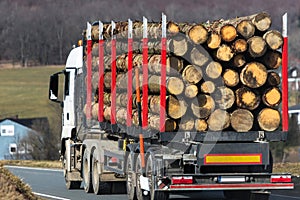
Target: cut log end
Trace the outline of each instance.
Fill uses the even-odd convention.
[[[230,121],[232,128],[238,132],[245,132],[250,131],[253,125],[253,121],[254,119],[253,115],[249,110],[245,109],[237,109],[231,114]]]
[[[274,87],[267,89],[262,96],[262,100],[265,105],[272,107],[278,106],[280,104],[281,100],[281,93],[279,89],[280,88]]]
[[[195,85],[189,85],[185,87],[185,93],[184,91],[185,96],[189,98],[193,98],[197,96],[198,92],[198,87]]]
[[[239,82],[239,76],[238,72],[235,71],[231,69],[226,69],[224,73],[223,74],[223,80],[225,84],[226,85],[230,87],[232,87],[236,86]]]
[[[263,32],[269,29],[271,25],[272,21],[270,15],[268,14],[269,13],[263,12],[258,14],[253,18],[252,22],[258,30]]]
[[[191,40],[194,44],[202,44],[207,41],[208,36],[208,32],[206,28],[202,25],[199,24],[194,26],[189,30],[188,35]]]
[[[230,42],[234,40],[236,38],[237,34],[236,28],[232,25],[231,24],[227,24],[222,27],[221,28],[220,33],[222,40],[226,42]]]
[[[260,102],[260,96],[253,91],[246,87],[242,87],[242,88],[237,89],[235,93],[236,93],[236,102],[237,106],[241,108],[245,108],[250,110],[254,110],[255,109],[259,106]]]
[[[189,66],[186,66],[182,73],[182,76],[184,80],[190,84],[197,84],[202,78],[202,72],[201,68],[191,65],[187,65]]]
[[[239,68],[244,66],[246,64],[246,60],[244,54],[238,54],[234,56],[233,59],[233,64],[234,66]]]
[[[250,62],[252,63],[248,63],[243,69],[240,74],[240,79],[243,84],[251,88],[256,88],[260,87],[265,84],[265,83],[267,79],[267,73],[268,73],[264,65],[258,62]]]
[[[264,55],[267,50],[267,45],[265,41],[262,37],[256,36],[254,36],[247,41],[248,43],[249,49],[248,47],[249,53],[253,58],[255,58],[260,57]]]
[[[219,34],[214,32],[212,32],[209,36],[207,42],[208,47],[211,49],[216,49],[220,46],[221,42],[221,38]]]
[[[215,84],[211,81],[206,81],[202,83],[201,86],[201,91],[204,93],[210,94],[214,92],[215,90]]]
[[[240,35],[246,39],[247,39],[253,36],[255,32],[255,27],[251,21],[249,20],[244,20],[240,22],[237,26],[237,31]]]
[[[281,119],[280,114],[281,113],[277,110],[269,108],[266,108],[262,110],[261,111],[258,115],[258,122],[261,129],[267,131],[275,131],[279,127]]]
[[[263,59],[263,62],[267,68],[272,69],[277,69],[281,66],[282,62],[282,56],[280,52],[276,51],[267,51],[267,53],[263,56],[262,61]]]
[[[281,79],[278,73],[277,73],[273,71],[269,72],[268,71],[268,76],[267,81],[270,86],[277,86],[281,83]]]
[[[222,65],[218,62],[213,61],[209,63],[206,68],[206,72],[205,70],[207,76],[212,79],[215,79],[221,76],[222,70]]]
[[[220,109],[226,109],[224,110],[231,108],[235,101],[235,97],[234,93],[230,88],[223,86],[219,87],[218,86],[216,93],[215,91],[214,97],[215,101]]]
[[[216,56],[219,60],[224,61],[230,61],[231,59],[234,55],[233,51],[232,51],[231,47],[227,46],[229,45],[224,44],[220,46],[217,51]]]
[[[208,117],[214,109],[215,107],[215,103],[212,97],[207,95],[201,94],[197,96],[192,103],[191,108],[194,115],[195,116],[198,118],[199,118],[203,119]]]
[[[183,82],[180,78],[176,77],[169,77],[167,81],[167,86],[166,84],[167,89],[170,94],[179,95],[184,92],[184,87],[185,87]]]
[[[230,116],[228,112],[220,109],[217,109],[213,112],[212,112],[207,121],[209,129],[209,130],[214,131],[221,131],[226,128],[229,127],[230,123]]]
[[[248,47],[247,41],[243,39],[240,39],[236,40],[233,44],[233,48],[236,53],[241,53],[246,51]]]
[[[208,126],[207,122],[205,121],[207,120],[201,119],[196,119],[194,123],[195,129],[195,130],[199,132],[203,132],[207,130]]]

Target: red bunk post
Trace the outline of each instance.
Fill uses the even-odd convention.
[[[147,23],[147,18],[143,17],[143,67],[142,71],[143,71],[142,92],[143,97],[142,102],[142,127],[143,129],[147,129],[148,123],[148,42]]]
[[[86,88],[87,92],[86,103],[86,116],[87,120],[90,120],[92,117],[91,107],[92,97],[92,85],[91,81],[92,77],[92,46],[91,29],[91,24],[89,23],[87,23],[87,67]]]
[[[112,25],[111,34],[111,72],[111,94],[111,119],[112,131],[114,132],[116,131],[115,126],[116,128],[116,89],[117,91],[116,84],[116,78],[117,74],[116,65],[116,36],[114,35],[114,31],[116,26],[114,22],[112,20],[111,25]]]
[[[286,12],[283,16],[283,27],[282,34],[284,39],[284,43],[282,49],[282,130],[285,132],[289,131],[288,130],[288,45],[287,26],[287,14]]]
[[[128,23],[128,65],[127,84],[127,127],[131,127],[132,123],[132,85],[132,77],[133,79],[132,70],[132,63],[133,55],[132,48],[133,43],[132,30],[132,22],[129,18]]]
[[[103,122],[104,120],[104,48],[103,31],[103,24],[100,20],[99,22],[99,61],[99,71],[98,90],[98,120],[99,122]]]
[[[166,35],[166,15],[162,14],[162,29],[161,48],[161,76],[160,95],[160,132],[164,132],[165,131],[165,127],[166,109],[166,59],[167,61],[166,52],[166,44],[167,40]]]

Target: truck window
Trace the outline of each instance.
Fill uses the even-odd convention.
[[[65,76],[64,91],[64,95],[67,96],[69,95],[69,84],[70,76],[70,72],[65,72]]]

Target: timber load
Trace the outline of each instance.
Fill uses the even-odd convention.
[[[273,131],[279,128],[281,121],[281,115],[278,107],[281,102],[280,78],[276,70],[281,66],[281,49],[283,45],[283,38],[280,32],[271,29],[272,20],[268,13],[263,12],[253,15],[226,20],[218,20],[213,22],[199,23],[186,23],[169,21],[167,25],[166,54],[166,83],[165,132],[182,131],[196,131],[200,132],[225,130],[238,132],[259,131]],[[99,97],[99,63],[101,54],[104,66],[103,85],[104,99],[103,116],[105,121],[111,122],[111,109],[115,109],[117,123],[125,125],[129,115],[133,126],[138,125],[139,120],[137,107],[136,84],[138,80],[142,97],[145,80],[143,74],[144,59],[143,26],[142,21],[133,22],[132,44],[132,70],[129,70],[128,61],[129,57],[127,37],[129,28],[128,22],[117,22],[114,31],[115,45],[112,41],[112,27],[111,23],[103,25],[103,53],[99,53],[99,24],[93,25],[91,33],[92,47],[92,71],[91,78],[94,97],[92,105],[92,118],[98,121]],[[148,128],[159,132],[160,110],[164,108],[160,107],[162,59],[161,55],[162,47],[161,39],[162,35],[162,22],[152,22],[147,24],[147,55],[148,74],[146,83],[148,90],[147,98],[148,106],[143,105],[142,110],[148,109]],[[128,94],[131,90],[132,113],[128,114]],[[112,60],[112,50],[114,44],[116,49],[116,59]],[[112,78],[117,79],[115,88],[111,86]],[[89,51],[85,49],[85,58],[86,66]],[[132,85],[129,91],[128,84],[130,76]],[[139,76],[133,72],[137,67],[139,71]],[[116,102],[116,109],[112,104],[113,97]],[[111,75],[115,66],[116,76]],[[116,95],[111,94],[115,90]]]

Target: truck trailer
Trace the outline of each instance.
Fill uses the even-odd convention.
[[[226,199],[269,199],[270,190],[295,188],[290,174],[272,174],[273,162],[269,144],[286,140],[288,131],[287,50],[286,14],[283,18],[283,44],[280,48],[281,79],[280,98],[282,107],[280,116],[282,125],[268,129],[258,122],[257,114],[267,107],[261,100],[254,109],[238,105],[236,89],[240,86],[256,93],[266,90],[266,83],[251,88],[248,84],[258,84],[259,80],[255,80],[255,75],[232,86],[224,83],[225,71],[231,70],[231,58],[227,61],[214,56],[216,54],[208,52],[210,58],[207,62],[200,56],[191,61],[182,58],[183,67],[179,70],[177,61],[175,74],[167,67],[174,65],[174,59],[180,60],[180,51],[172,53],[169,41],[173,39],[171,25],[176,23],[167,22],[166,17],[163,13],[161,22],[149,24],[144,16],[143,22],[117,22],[103,23],[99,21],[92,24],[88,23],[80,45],[72,49],[67,59],[65,69],[50,76],[49,99],[62,105],[61,157],[67,189],[79,189],[83,181],[85,192],[99,194],[110,193],[126,186],[128,199],[169,199],[169,194],[179,192],[200,191],[223,191]],[[196,96],[185,101],[180,88],[184,82],[184,90],[193,84],[182,77],[182,72],[188,65],[197,66],[194,68],[201,70],[202,79],[194,84],[199,91]],[[207,63],[212,61],[220,63],[224,68],[220,74],[221,82],[215,84],[218,92],[208,93],[200,89],[200,83],[218,81],[212,77],[204,78],[204,73],[208,77]],[[249,113],[250,118],[240,118],[237,125],[244,124],[241,129],[235,128],[233,122],[228,122],[234,111],[233,107],[241,110],[241,117],[245,113]],[[199,50],[199,45],[203,49],[208,49],[206,43],[193,40],[187,39],[188,48]],[[250,53],[245,53],[247,63],[258,63],[262,56],[255,56]],[[231,45],[237,40],[242,38],[242,33],[237,32],[232,41],[223,41],[219,48]],[[269,112],[269,124],[276,123],[273,112]],[[244,65],[237,69],[241,80],[243,71],[248,65]],[[185,120],[193,116],[192,125],[186,128]],[[240,20],[254,24],[253,16]],[[279,111],[279,104],[275,103],[270,109]],[[203,106],[211,101],[215,103],[207,109]],[[213,32],[203,25],[209,37]],[[149,57],[155,51],[157,62]],[[193,98],[200,104],[191,108],[189,104],[195,104]],[[170,108],[172,99],[176,102],[174,108]],[[182,80],[182,82],[171,81],[172,77]],[[64,86],[61,93],[59,85],[62,81]],[[176,38],[186,39],[186,33]],[[218,116],[212,124],[212,115]],[[233,102],[229,104],[230,96],[233,96]],[[238,19],[230,25],[235,27]],[[190,30],[194,25],[185,25]],[[201,128],[196,128],[196,119]],[[150,82],[150,78],[156,78],[154,82]],[[233,95],[227,92],[221,91],[234,91]],[[267,31],[258,31],[260,35]],[[233,55],[240,53],[234,50]],[[152,47],[154,42],[158,47]],[[196,70],[192,75],[198,75]],[[230,75],[228,80],[234,80]],[[151,92],[155,93],[154,98]]]

